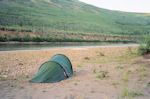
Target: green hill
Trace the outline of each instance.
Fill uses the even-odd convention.
[[[150,32],[150,14],[142,13],[131,13],[115,11],[108,10],[95,7],[81,2],[77,0],[0,0],[0,30],[18,31],[27,32],[44,33],[48,34],[52,32],[57,33],[69,33],[87,34],[106,35],[112,35],[131,36],[135,36],[143,34],[149,34]]]

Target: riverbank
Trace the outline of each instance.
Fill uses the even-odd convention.
[[[9,51],[3,52],[5,51],[0,52],[0,93],[0,98],[5,99],[64,99],[80,99],[84,98],[93,99],[110,99],[125,98],[148,99],[150,96],[149,94],[150,90],[149,84],[150,68],[149,66],[150,62],[150,56],[148,55],[144,57],[140,57],[136,55],[137,47],[127,47],[117,47],[85,48],[74,48],[56,49],[34,50]],[[45,84],[37,83],[30,83],[28,82],[37,72],[41,64],[50,59],[54,54],[64,54],[69,57],[72,63],[73,67],[74,75],[70,78],[66,80],[56,83],[49,83]]]
[[[54,41],[8,41],[0,42],[0,45],[9,44],[77,44],[82,43],[80,44],[93,43],[119,43],[123,44],[136,43],[136,41],[126,40],[101,40],[103,41],[99,40],[76,40],[72,39],[74,40],[69,39],[68,41],[66,40],[60,40],[56,41],[58,40]]]
[[[115,42],[130,43],[134,43],[138,41],[138,40],[142,40],[144,39],[140,37],[142,36],[133,37],[126,35],[119,36],[119,34],[115,35],[109,34],[95,34],[91,33],[87,34],[77,33],[61,33],[57,32],[59,33],[54,32],[53,34],[53,32],[49,34],[42,33],[42,35],[38,33],[28,32],[24,32],[8,31],[1,31],[0,29],[0,42],[9,42],[13,41],[18,42]],[[17,34],[17,38],[16,36]]]

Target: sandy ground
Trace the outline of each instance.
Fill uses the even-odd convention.
[[[57,49],[41,50],[19,51],[12,51],[0,52],[0,99],[150,99],[150,59],[150,55],[142,57],[136,55],[135,53],[137,48],[135,47],[106,47],[102,48],[71,48]],[[72,63],[74,73],[72,77],[57,83],[29,83],[29,80],[37,73],[38,69],[42,63],[49,60],[54,54],[64,54],[69,57]]]

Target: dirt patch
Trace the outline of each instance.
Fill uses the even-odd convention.
[[[105,47],[103,48],[79,48],[75,49],[70,48],[60,49],[56,49],[28,51],[14,51],[0,52],[0,99],[118,99],[122,98],[149,99],[150,88],[148,84],[150,80],[149,78],[150,74],[149,72],[150,68],[149,66],[150,62],[149,58],[140,57],[135,54],[130,54],[127,47]],[[57,83],[30,83],[28,82],[36,73],[41,64],[50,59],[54,54],[64,54],[69,57],[72,63],[74,73],[72,77]],[[136,47],[130,48],[134,51],[136,51]]]

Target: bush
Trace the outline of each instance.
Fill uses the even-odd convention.
[[[138,49],[138,54],[141,55],[145,55],[150,53],[150,37],[146,38],[146,39],[144,43],[145,44],[141,44]]]
[[[145,55],[150,53],[150,47],[146,46],[140,45],[138,49],[138,54],[141,55]]]
[[[1,36],[0,34],[0,42],[6,42],[7,41],[7,37]]]

